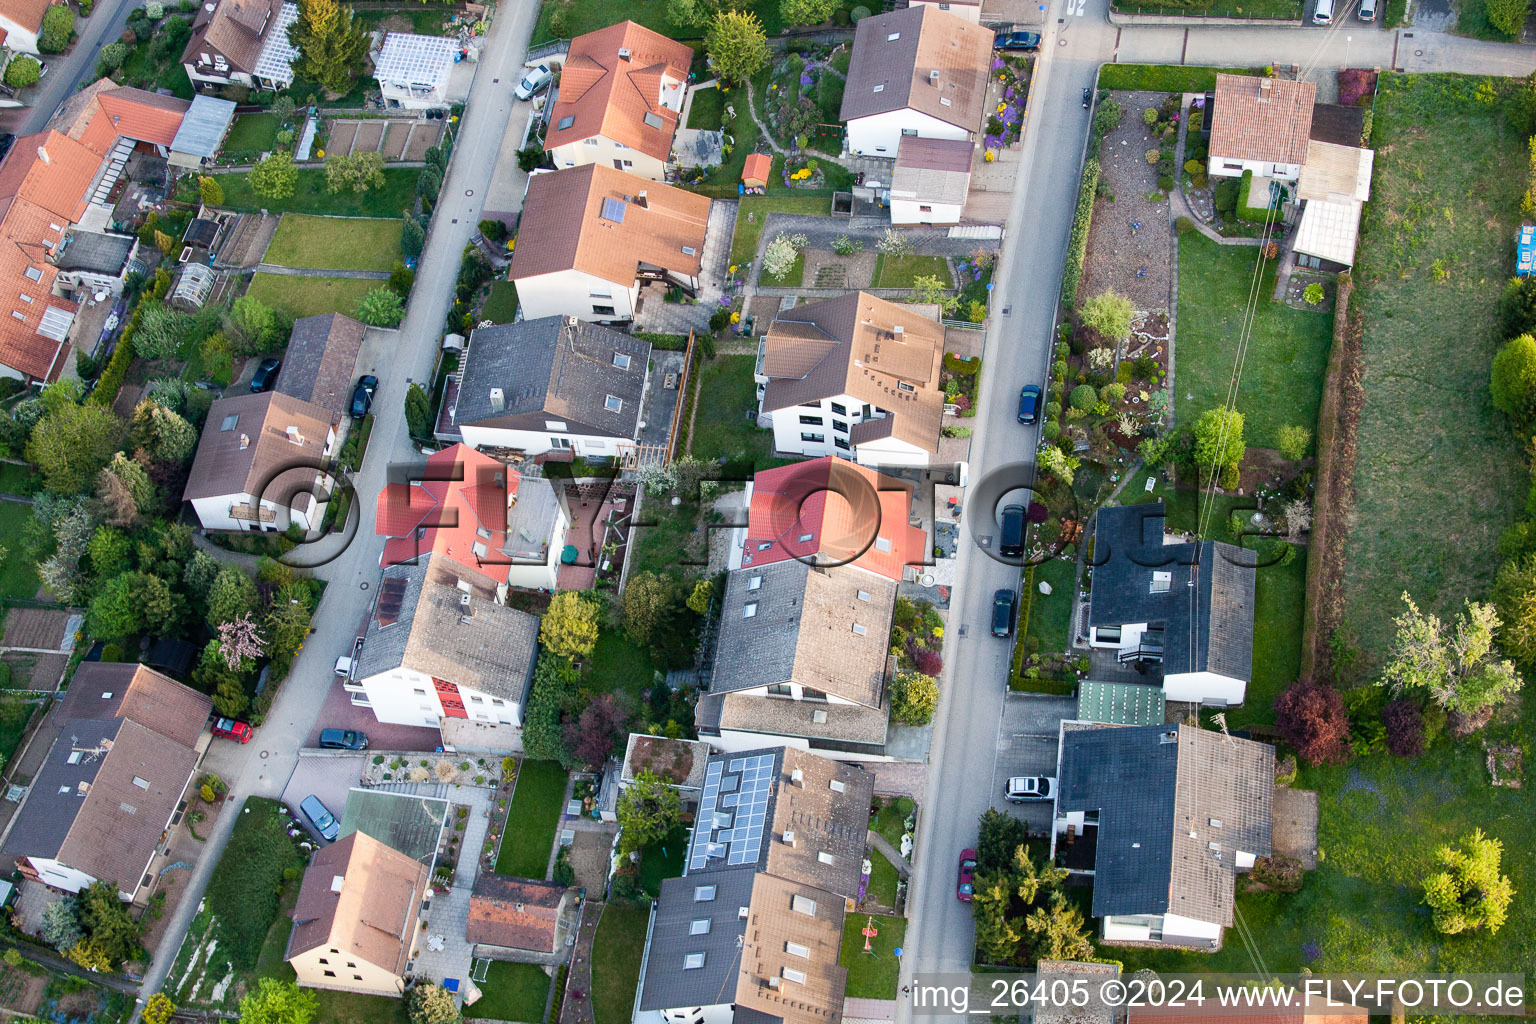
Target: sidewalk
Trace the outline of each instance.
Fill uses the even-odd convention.
[[[549,1024],[596,1024],[591,1002],[591,989],[592,985],[591,962],[596,931],[606,904],[599,901],[592,901],[587,904],[581,923],[570,966],[567,983],[567,992],[559,1022]]]

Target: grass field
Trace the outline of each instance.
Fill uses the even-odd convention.
[[[0,699],[0,757],[4,757],[4,763],[9,764],[11,758],[25,736],[27,727],[36,708],[34,703],[14,695],[7,695]]]
[[[552,979],[541,967],[531,964],[496,961],[490,964],[485,982],[478,983],[484,994],[474,1005],[471,1011],[475,1017],[532,1024],[540,1024],[543,1018]]]
[[[909,797],[896,797],[894,798],[881,798],[879,809],[871,822],[871,828],[878,833],[899,850],[902,836],[905,830],[905,819],[913,814],[916,806]]]
[[[605,629],[600,632],[585,678],[586,684],[596,693],[620,693],[639,701],[643,692],[653,686],[654,670],[648,651],[633,644],[619,630]],[[675,564],[677,550],[675,546],[672,550],[672,562],[658,566],[644,566],[652,571],[664,571],[668,564]],[[644,571],[638,565],[634,571]]]
[[[755,418],[748,417],[757,408],[756,387],[753,375],[756,357],[749,355],[721,355],[700,365],[696,373],[696,410],[690,442],[692,457],[705,460],[724,459],[749,467],[745,471],[760,470],[782,463],[772,457],[773,431],[757,427]]]
[[[755,257],[767,215],[776,212],[810,215],[826,215],[830,209],[830,200],[825,198],[786,195],[747,196],[741,200],[732,241],[731,265],[750,263]]]
[[[696,90],[693,95],[686,128],[702,130],[721,130],[726,96],[717,88]]]
[[[213,175],[223,188],[226,200],[222,208],[251,211],[265,209],[271,212],[294,212],[359,217],[399,218],[414,205],[416,183],[421,170],[410,168],[388,168],[384,169],[385,184],[382,188],[359,194],[350,192],[332,194],[326,191],[324,170],[305,168],[297,171],[295,194],[288,199],[264,199],[251,191],[246,173],[228,173]]]
[[[866,893],[874,903],[881,906],[894,908],[899,876],[897,869],[880,850],[872,850],[869,854],[871,873]]]
[[[481,309],[480,320],[490,320],[497,324],[513,323],[518,306],[518,299],[515,284],[506,280],[497,280],[492,283],[490,292]]]
[[[1261,73],[1262,69],[1225,68],[1171,65],[1107,64],[1102,66],[1099,79],[1099,88],[1106,90],[1132,90],[1174,92],[1206,92],[1214,89],[1216,73],[1222,73],[1251,75]]]
[[[1499,562],[1490,556],[1503,529],[1515,520],[1528,487],[1518,439],[1494,415],[1488,388],[1491,359],[1501,342],[1494,315],[1501,284],[1513,271],[1513,245],[1524,178],[1508,169],[1526,160],[1526,141],[1505,111],[1472,98],[1482,79],[1453,76],[1387,76],[1376,104],[1374,145],[1380,155],[1363,232],[1355,297],[1364,315],[1365,400],[1360,414],[1353,523],[1345,546],[1344,614],[1369,658],[1379,657],[1406,589],[1427,613],[1452,614],[1465,599],[1484,600]],[[1516,83],[1492,78],[1502,102],[1512,102]]]
[[[288,267],[375,271],[388,271],[401,256],[400,245],[403,223],[400,219],[322,217],[289,213],[283,216],[277,231],[263,258],[264,262]]]
[[[667,878],[680,877],[683,873],[684,861],[689,835],[688,828],[678,825],[664,840],[643,848],[640,868],[640,879],[645,892],[654,898],[659,895],[661,883]]]
[[[36,569],[35,563],[28,559],[19,540],[26,525],[32,518],[32,506],[11,502],[0,502],[0,533],[13,540],[4,546],[3,557],[0,557],[0,596],[11,598],[32,599],[41,585]]]
[[[1029,619],[1024,631],[1024,636],[1033,636],[1039,639],[1041,653],[1062,653],[1070,644],[1071,612],[1075,600],[1076,564],[1074,560],[1055,558],[1035,566],[1033,590],[1029,596],[1030,604]],[[1052,592],[1048,595],[1039,591],[1040,582],[1049,583]]]
[[[1178,421],[1192,423],[1204,411],[1224,405],[1237,351],[1258,248],[1250,246],[1222,246],[1194,231],[1179,240],[1179,297],[1176,377]],[[1249,447],[1276,448],[1278,429],[1288,424],[1299,424],[1315,431],[1332,331],[1332,315],[1296,309],[1272,300],[1275,264],[1267,260],[1247,350],[1237,408],[1245,416],[1245,440]]]
[[[592,965],[592,989],[590,996],[596,1024],[628,1024],[632,1015],[649,917],[649,904],[640,903],[612,902],[603,911],[594,940],[595,948],[603,951],[602,955],[594,957]]]
[[[545,876],[557,829],[563,809],[567,775],[557,762],[525,760],[520,764],[508,820],[518,825],[508,830],[502,840],[495,868],[496,873],[542,880]]]
[[[287,313],[295,318],[337,312],[353,315],[361,298],[374,288],[381,286],[385,282],[359,278],[302,277],[284,275],[256,273],[246,293],[258,298],[268,305]]]
[[[784,273],[782,277],[771,274],[766,269],[762,272],[759,283],[765,285],[783,287],[802,287],[804,282],[805,254],[802,250],[796,254],[795,259],[790,268]]]
[[[31,466],[6,462],[0,464],[0,493],[20,495],[32,495],[40,489],[41,483],[40,477]]]
[[[861,933],[869,920],[869,915],[850,913],[845,918],[839,964],[848,970],[846,996],[855,998],[896,999],[899,963],[892,950],[903,946],[907,921],[903,917],[875,916],[872,921],[879,934],[869,941],[874,952],[864,953],[865,936]]]
[[[280,910],[277,891],[286,868],[302,868],[305,861],[287,832],[288,816],[281,802],[252,796],[240,807],[227,808],[223,813],[241,813],[229,841],[209,881],[207,893],[210,907],[218,908],[212,925],[221,957],[226,955],[238,970],[255,969],[267,935]]]
[[[223,149],[231,151],[267,152],[273,148],[281,122],[277,115],[269,113],[249,113],[237,115],[225,139]]]
[[[936,276],[948,287],[954,283],[945,257],[925,255],[894,256],[881,253],[877,255],[873,286],[880,288],[912,288],[917,277]]]

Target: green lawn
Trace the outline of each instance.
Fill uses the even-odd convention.
[[[478,984],[484,995],[466,1010],[474,1017],[531,1024],[542,1024],[552,978],[541,967],[531,964],[496,961],[490,964],[485,981]]]
[[[1273,703],[1282,691],[1299,677],[1305,597],[1307,551],[1299,546],[1290,565],[1277,564],[1257,569],[1256,576],[1255,614],[1252,671],[1244,706],[1229,711],[1228,722],[1234,727],[1252,724],[1273,724]]]
[[[401,219],[323,217],[289,213],[285,214],[263,258],[264,262],[288,267],[375,271],[389,271],[401,257],[400,245],[403,223]]]
[[[351,192],[333,193],[326,191],[324,170],[317,167],[297,170],[297,182],[294,197],[276,200],[262,198],[250,190],[247,173],[228,173],[213,175],[223,188],[225,196],[224,208],[234,210],[311,213],[340,216],[398,218],[414,205],[416,183],[421,170],[409,168],[385,168],[385,184],[382,188],[359,194]]]
[[[693,95],[690,108],[687,127],[691,129],[706,130],[721,130],[726,96],[717,88],[697,90]]]
[[[659,895],[660,887],[664,879],[682,876],[689,834],[687,827],[677,826],[664,840],[643,848],[640,867],[640,879],[646,893],[654,898]]]
[[[508,818],[515,826],[508,829],[502,840],[495,868],[499,874],[542,880],[545,876],[557,829],[563,812],[567,775],[557,762],[524,760],[520,765]]]
[[[289,816],[281,802],[252,796],[244,802],[244,814],[239,806],[225,809],[224,813],[240,813],[227,846],[212,874],[207,889],[208,905],[216,910],[213,927],[220,957],[227,957],[238,970],[250,970],[256,966],[270,927],[279,915],[278,887],[283,883],[283,872],[289,868],[302,868],[305,861],[287,832]]]
[[[508,280],[498,279],[492,283],[490,293],[483,304],[480,314],[480,320],[490,320],[497,324],[513,323],[518,305],[518,299],[515,285]]]
[[[1033,589],[1029,595],[1030,605],[1029,619],[1023,635],[1039,638],[1041,653],[1060,653],[1066,650],[1070,642],[1071,612],[1075,600],[1076,560],[1055,558],[1035,566]],[[1042,581],[1050,585],[1052,593],[1048,595],[1040,593],[1039,585]]]
[[[317,998],[317,1013],[315,1019],[326,1024],[406,1024],[409,1020],[403,999],[330,990],[309,989]],[[286,973],[288,981],[295,977],[290,967]]]
[[[776,212],[810,215],[826,215],[830,208],[830,200],[826,198],[788,195],[747,196],[741,200],[732,241],[731,263],[736,266],[754,260],[767,215]],[[776,167],[780,158],[775,158]]]
[[[895,849],[900,850],[901,838],[905,831],[905,819],[913,814],[916,806],[908,796],[895,798],[882,798],[879,809],[871,823],[871,828],[887,840]]]
[[[871,918],[868,914],[849,913],[845,920],[839,963],[848,970],[846,996],[856,998],[893,999],[897,997],[899,962],[892,950],[903,945],[907,921],[903,918],[891,916],[874,916],[873,921],[878,933],[870,942],[873,953],[864,952],[865,936],[861,933]]]
[[[0,465],[0,493],[19,495],[31,495],[40,490],[41,481],[33,467],[3,461]]]
[[[604,907],[594,940],[595,949],[602,951],[602,955],[593,957],[591,1001],[596,1024],[628,1024],[632,1016],[649,916],[649,903],[613,902]]]
[[[1513,271],[1513,246],[1525,176],[1510,170],[1527,162],[1527,139],[1502,105],[1487,106],[1472,95],[1484,79],[1450,75],[1408,76],[1385,74],[1375,106],[1373,199],[1363,220],[1354,302],[1363,314],[1364,403],[1359,417],[1352,525],[1345,545],[1344,614],[1369,660],[1381,656],[1406,589],[1425,611],[1448,617],[1467,599],[1485,600],[1500,560],[1492,556],[1501,532],[1520,514],[1530,476],[1521,456],[1521,442],[1492,408],[1488,384],[1492,356],[1501,344],[1495,311],[1501,284]],[[1518,82],[1488,78],[1502,102],[1514,102]]]
[[[871,874],[867,889],[867,894],[872,902],[885,907],[896,907],[895,903],[899,874],[895,866],[879,850],[872,850],[869,854],[871,865]]]
[[[1137,90],[1167,92],[1205,92],[1213,90],[1217,73],[1252,75],[1262,73],[1262,69],[1226,68],[1172,65],[1107,64],[1102,66],[1098,86],[1104,90]]]
[[[273,274],[257,273],[253,277],[247,293],[260,299],[265,303],[296,318],[337,312],[354,315],[359,302],[368,292],[384,283],[378,280],[324,277],[301,277]]]
[[[757,409],[756,386],[754,378],[755,355],[722,355],[701,363],[697,371],[697,410],[694,417],[691,451],[693,458],[708,460],[723,458],[742,463],[759,470],[783,463],[772,458],[772,431],[758,427],[754,418],[747,417]]]
[[[234,152],[266,152],[274,148],[277,134],[282,123],[275,113],[245,113],[236,117],[225,139],[224,150]]]
[[[600,632],[584,681],[585,685],[597,693],[620,693],[638,701],[643,691],[647,690],[654,684],[654,668],[648,651],[634,644],[619,630],[605,629]],[[673,547],[672,552],[672,564],[676,562],[677,548]],[[658,572],[665,568],[665,564],[654,569]]]
[[[947,286],[952,285],[953,279],[948,267],[947,260],[943,257],[927,255],[916,255],[894,256],[881,253],[876,256],[876,266],[872,286],[880,288],[912,288],[917,277],[935,276]]]
[[[1179,301],[1175,404],[1180,422],[1193,423],[1201,413],[1224,404],[1237,353],[1258,248],[1251,246],[1222,246],[1194,231],[1179,240]],[[1276,448],[1278,430],[1289,423],[1315,430],[1332,332],[1331,314],[1296,309],[1272,300],[1275,263],[1267,260],[1250,336],[1236,408],[1245,416],[1245,440],[1249,447]]]
[[[20,540],[23,530],[32,518],[32,506],[11,502],[0,502],[0,534],[12,540],[4,546],[3,556],[0,560],[0,596],[11,598],[30,599],[35,596],[41,584],[34,563],[26,557]]]
[[[27,727],[36,708],[34,703],[14,695],[7,695],[0,699],[0,757],[4,757],[4,763],[8,764],[25,736]]]
[[[782,277],[772,275],[766,270],[762,273],[759,284],[781,287],[803,287],[805,264],[805,252],[796,252],[795,261]]]

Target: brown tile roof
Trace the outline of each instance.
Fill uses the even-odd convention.
[[[67,221],[77,220],[84,212],[90,188],[100,164],[100,156],[85,145],[56,130],[45,131],[18,138],[4,161],[0,163],[0,197],[17,196]],[[37,241],[33,236],[26,236],[29,241]]]
[[[841,1020],[847,980],[847,969],[838,965],[844,917],[844,899],[825,890],[760,873],[754,880],[735,996],[736,1005],[780,1018],[784,1024],[836,1024]],[[808,956],[800,956],[794,947],[803,947]]]
[[[874,776],[863,768],[785,747],[774,803],[771,836],[764,837],[768,850],[765,870],[770,874],[811,885],[845,897],[856,897],[861,877],[862,861],[867,842]],[[793,833],[795,840],[793,847],[782,840],[785,833]],[[831,864],[825,862],[824,855],[831,855]]]
[[[142,664],[126,663],[83,662],[77,670],[61,704],[60,715],[75,719],[95,719],[126,718],[190,748],[196,745],[212,711],[212,703],[208,696]]]
[[[295,320],[275,387],[277,391],[324,407],[337,417],[349,412],[355,380],[354,371],[365,334],[364,325],[348,316],[334,313]]]
[[[762,407],[769,412],[846,394],[888,412],[888,434],[927,451],[936,453],[944,401],[939,381],[944,342],[943,326],[901,305],[861,292],[799,306],[780,314],[767,330],[764,372],[769,378]]]
[[[888,729],[888,712],[882,708],[872,708],[856,704],[830,704],[801,700],[772,699],[740,693],[711,694],[700,696],[698,720],[700,725],[762,734],[766,736],[791,736],[875,745],[884,744]],[[817,721],[817,712],[825,713],[826,721]]]
[[[201,52],[215,52],[223,55],[235,71],[252,72],[263,48],[265,32],[274,23],[281,8],[282,0],[219,0],[217,8],[204,24],[196,27],[182,55],[182,63],[196,64]]]
[[[530,181],[508,278],[515,281],[572,268],[627,287],[634,281],[639,262],[691,277],[699,276],[710,205],[709,198],[604,166],[588,165],[534,175]],[[621,215],[621,222],[602,215],[608,213]],[[643,192],[645,206],[638,203]]]
[[[470,899],[466,932],[466,941],[483,945],[548,953],[555,952],[556,934],[560,911],[567,889],[555,883],[508,877],[489,871],[481,871],[475,882]]]
[[[52,294],[58,270],[49,258],[62,234],[62,228],[72,217],[53,212],[20,196],[0,197],[0,285],[30,299],[15,301],[7,311],[0,306],[0,363],[39,380],[48,377],[55,367],[62,349],[62,333],[78,308],[76,302]],[[55,322],[47,327],[56,337],[43,333],[45,314],[51,309]],[[6,164],[0,164],[0,175],[4,174]]]
[[[926,4],[869,16],[858,23],[840,114],[842,121],[909,108],[975,133],[980,127],[994,39],[993,31]]]
[[[277,480],[273,475],[285,464],[322,458],[332,417],[328,409],[275,391],[224,398],[214,403],[210,409],[183,495],[183,500],[226,495],[273,493],[312,480],[314,469],[296,469]],[[297,427],[297,441],[288,432],[288,427]]]
[[[1316,87],[1312,82],[1224,74],[1217,74],[1209,151],[1212,158],[1261,161],[1299,165],[1306,161]]]
[[[52,0],[5,0],[0,5],[0,16],[13,22],[20,27],[35,31],[40,29],[43,17],[52,4]]]
[[[341,949],[344,956],[355,957],[397,975],[403,975],[417,931],[416,922],[428,881],[427,867],[363,832],[354,832],[316,853],[304,876],[294,912],[294,923],[285,960],[324,945]]]
[[[660,104],[664,77],[672,80],[677,105],[681,102],[681,84],[686,82],[693,55],[691,48],[629,20],[572,39],[561,77],[556,100],[547,122],[552,126],[545,139],[547,150],[599,135],[664,161],[668,158],[679,118],[677,112]],[[573,120],[568,128],[559,127],[567,117]],[[628,59],[619,56],[621,50],[628,50]]]

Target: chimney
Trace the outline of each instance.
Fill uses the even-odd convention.
[[[628,48],[620,48],[618,51],[618,56],[620,60],[628,62],[631,57],[631,50]]]
[[[804,783],[803,778],[803,771],[798,768],[792,770],[791,775],[791,784],[797,787],[803,788]]]
[[[646,190],[641,190],[634,198],[634,205],[635,205],[641,208],[647,208],[647,194]]]
[[[288,441],[296,445],[303,446],[305,439],[296,425],[288,425],[285,431]]]
[[[895,335],[900,335],[904,334],[904,326],[900,325],[895,325],[892,330]]]
[[[785,831],[782,835],[782,839],[785,845],[792,847],[795,847],[795,833],[792,831]]]
[[[929,80],[936,88],[939,84],[940,73],[938,69],[934,69],[929,71]]]
[[[489,397],[492,410],[499,413],[504,410],[504,391],[500,388],[491,388]]]
[[[1259,82],[1259,103],[1266,103],[1270,101],[1272,90],[1272,80],[1268,78],[1261,78]]]
[[[250,443],[249,435],[242,433],[240,436],[240,449],[244,450],[248,448]]]
[[[45,146],[39,145],[37,148],[37,154],[40,161],[46,165],[51,163],[51,160]]]

